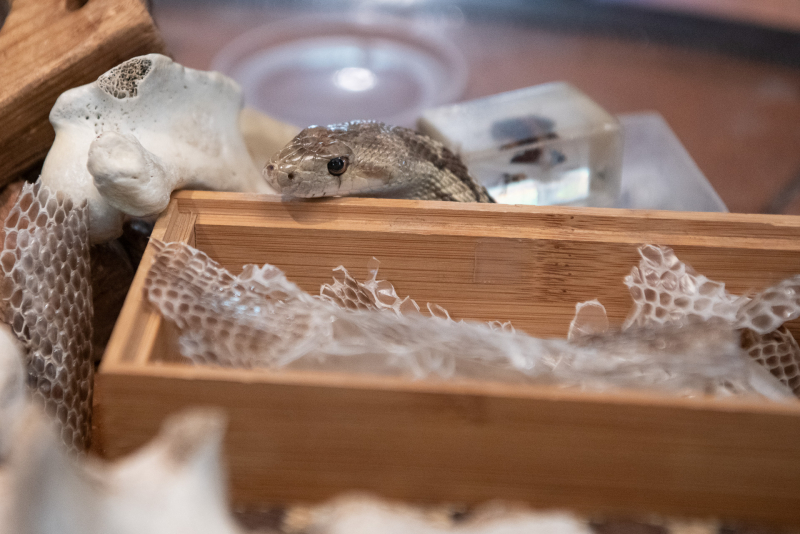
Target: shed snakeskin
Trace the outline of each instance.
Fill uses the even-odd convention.
[[[687,321],[706,321],[712,318],[722,319],[741,332],[742,346],[752,358],[766,368],[800,398],[800,348],[784,323],[800,317],[800,275],[791,277],[752,296],[738,296],[727,293],[724,283],[710,280],[679,260],[671,248],[647,245],[638,249],[642,260],[625,279],[635,306],[623,327],[651,327],[655,325],[680,324]]]
[[[326,127],[312,126],[303,130],[266,165],[264,175],[269,185],[287,196],[307,198],[331,196],[356,196],[466,202],[495,202],[482,184],[472,177],[459,157],[440,143],[411,129],[368,121],[355,121]]]
[[[2,293],[5,309],[5,319],[24,348],[28,385],[35,399],[40,400],[49,417],[54,420],[63,444],[74,454],[83,453],[90,443],[94,363],[92,356],[92,319],[93,315],[88,228],[88,211],[86,201],[76,206],[63,192],[55,192],[38,182],[24,185],[15,205],[5,221],[5,238],[0,258],[3,278]]]

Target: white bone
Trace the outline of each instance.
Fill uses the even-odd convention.
[[[225,420],[221,413],[213,410],[194,410],[167,419],[163,424],[160,434],[149,444],[132,455],[110,466],[106,479],[117,498],[107,498],[105,502],[107,526],[103,532],[169,534],[179,532],[203,534],[232,534],[240,532],[228,511],[226,481],[221,462]]]
[[[94,534],[97,510],[103,490],[102,483],[87,476],[68,457],[63,447],[55,435],[51,424],[35,404],[31,403],[27,408],[21,428],[16,434],[9,461],[4,467],[8,506],[5,517],[0,517],[0,534],[54,534],[58,532],[65,534]]]
[[[269,193],[274,192],[266,183],[250,156],[239,128],[239,116],[244,101],[237,83],[218,73],[188,69],[159,54],[151,54],[129,60],[104,74],[93,83],[67,91],[60,96],[49,115],[57,137],[43,165],[42,182],[54,189],[66,191],[75,201],[89,200],[91,241],[97,243],[119,236],[125,215],[144,216],[156,215],[166,207],[172,189],[184,188]]]
[[[7,324],[0,322],[0,463],[7,456],[27,402],[27,395],[24,380],[24,370],[22,362],[23,355],[21,347]]]
[[[587,523],[567,513],[545,512],[535,512],[524,508],[498,504],[488,505],[476,511],[470,519],[463,523],[453,524],[444,517],[434,517],[408,505],[383,501],[365,495],[349,495],[334,499],[324,504],[300,511],[299,517],[287,516],[287,522],[293,531],[301,530],[310,534],[471,534],[525,534],[533,532],[543,534],[591,534],[591,529]]]
[[[220,461],[224,419],[218,411],[196,410],[168,418],[158,436],[149,444],[130,456],[114,463],[68,458],[38,407],[30,406],[14,442],[14,449],[7,464],[0,467],[0,534],[140,534],[144,532],[155,534],[189,533],[196,534],[242,534],[229,513],[223,473]]]

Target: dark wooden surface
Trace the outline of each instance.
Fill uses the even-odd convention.
[[[770,27],[787,29],[797,31],[800,27],[800,7],[795,0],[605,0],[610,2],[650,7],[654,9],[665,10],[682,13],[713,16],[725,20],[741,21]]]

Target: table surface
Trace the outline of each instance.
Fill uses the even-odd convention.
[[[662,114],[732,212],[778,212],[800,214],[800,150],[800,67],[765,61],[669,42],[637,39],[565,28],[548,29],[546,24],[532,24],[493,17],[467,17],[460,23],[451,23],[439,31],[459,47],[469,63],[469,80],[463,99],[469,99],[561,79],[576,85],[613,114],[654,110]],[[208,69],[216,52],[242,32],[293,14],[284,8],[272,8],[254,3],[211,5],[157,3],[153,14],[174,59],[189,67]],[[730,17],[756,17],[763,23],[777,20],[777,0],[772,0],[753,16],[740,1]],[[719,9],[719,2],[680,1],[684,9]],[[800,7],[785,9],[784,26],[800,22]],[[658,4],[665,0],[638,0]]]

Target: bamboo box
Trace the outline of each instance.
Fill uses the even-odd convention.
[[[432,381],[348,374],[231,369],[190,364],[177,350],[177,332],[143,298],[142,286],[154,251],[148,246],[97,374],[94,449],[107,457],[118,457],[151,439],[165,415],[189,406],[221,406],[228,412],[229,428],[225,445],[233,499],[240,505],[316,501],[353,489],[409,501],[475,503],[497,498],[591,513],[650,513],[752,520],[800,526],[800,406],[740,399],[678,398],[641,391],[587,392],[549,387],[470,381]],[[612,325],[620,326],[632,303],[622,279],[638,261],[637,247],[643,243],[674,247],[678,257],[736,294],[746,294],[800,272],[800,217],[607,210],[366,199],[333,199],[283,203],[279,197],[205,192],[179,192],[155,227],[154,238],[191,243],[237,275],[246,263],[275,264],[306,291],[317,294],[336,266],[343,265],[360,281],[366,278],[368,261],[374,256],[381,261],[380,277],[393,283],[399,295],[442,305],[456,319],[511,321],[516,328],[541,337],[565,337],[577,303],[597,298],[606,306]],[[797,337],[799,325],[788,325]]]

